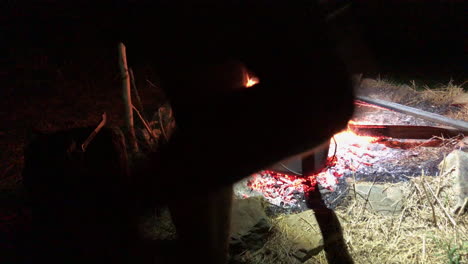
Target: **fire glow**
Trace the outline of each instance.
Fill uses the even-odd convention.
[[[246,78],[245,87],[248,88],[249,88],[259,83],[259,79],[255,77],[248,74],[246,74]]]
[[[380,138],[365,136],[359,136],[348,129],[334,135],[331,140],[328,156],[327,163],[324,169],[318,173],[313,175],[299,177],[276,172],[268,170],[261,171],[253,175],[251,180],[248,182],[248,186],[252,189],[261,193],[272,203],[281,206],[287,206],[296,203],[298,197],[294,194],[302,194],[315,188],[317,183],[323,187],[333,191],[337,183],[339,178],[343,176],[345,172],[352,172],[357,170],[361,166],[372,166],[372,163],[368,162],[357,161],[358,165],[354,161],[353,157],[367,155],[366,151],[372,143],[376,142]],[[337,151],[344,147],[347,151]]]
[[[348,129],[334,135],[332,139],[332,141],[336,141],[337,146],[338,145],[347,145],[351,144],[358,145],[364,147],[379,140],[379,138],[377,137],[365,136],[360,136],[356,134],[349,129]],[[351,124],[357,124],[352,121],[348,122]]]

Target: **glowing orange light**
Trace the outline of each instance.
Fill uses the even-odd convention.
[[[323,187],[333,191],[338,182],[338,178],[344,176],[344,171],[357,171],[360,166],[373,166],[372,161],[359,159],[355,162],[354,157],[368,157],[373,158],[373,155],[366,152],[371,144],[377,142],[381,138],[368,136],[360,136],[356,134],[349,129],[346,129],[334,135],[333,139],[337,144],[331,144],[331,148],[340,148],[344,151],[329,151],[329,155],[326,166],[322,170],[313,175],[296,176],[285,174],[279,172],[267,170],[254,174],[248,185],[252,189],[262,193],[268,200],[277,201],[280,197],[285,204],[295,202],[293,193],[304,193],[312,190],[319,184]],[[247,76],[247,82],[246,87],[250,87],[258,83],[258,79]],[[358,124],[350,120],[349,124]]]
[[[341,132],[334,135],[334,139],[338,145],[345,145],[355,144],[363,146],[367,145],[376,141],[380,138],[376,137],[366,136],[360,136],[349,130],[346,130]]]
[[[250,77],[247,73],[247,76],[245,86],[246,87],[248,88],[253,86],[257,84],[258,82],[259,84],[259,79],[255,77],[251,76]]]

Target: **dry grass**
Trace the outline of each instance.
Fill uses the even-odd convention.
[[[440,105],[444,105],[451,104],[456,101],[456,99],[465,94],[465,92],[463,88],[463,84],[457,85],[451,81],[445,85],[438,85],[440,86],[432,89],[424,85],[424,90],[420,91],[419,93],[422,99],[428,101],[432,102],[433,104]]]
[[[430,88],[424,85],[423,90],[418,91],[418,96],[410,103],[415,104],[421,101],[425,101],[435,106],[444,107],[448,108],[448,112],[444,113],[448,117],[464,121],[468,121],[468,95],[463,86],[468,82],[465,82],[459,85],[455,84],[451,81],[447,84],[440,84],[438,87]],[[412,87],[416,90],[417,88],[413,81]]]
[[[271,235],[261,249],[253,251],[247,250],[241,254],[240,258],[243,263],[287,264],[302,263],[294,254],[298,251],[298,244],[309,243],[313,245],[321,245],[323,242],[318,225],[315,219],[313,211],[309,210],[296,219],[297,221],[286,220],[287,216],[282,215],[270,220],[271,228]],[[315,255],[316,254],[320,253],[322,247],[321,246],[316,249]]]
[[[382,215],[363,208],[365,201],[358,199],[352,199],[350,206],[337,209],[344,231],[346,240],[356,263],[463,263],[468,260],[468,215],[457,217],[446,212],[456,203],[453,194],[453,179],[449,174],[441,177],[426,177],[422,176],[414,179],[409,182],[399,184],[406,195],[403,209],[400,213],[389,216]]]
[[[378,78],[376,79],[363,79],[360,84],[357,90],[357,94],[390,101],[418,108],[426,105],[430,105],[434,106],[438,109],[445,110],[441,114],[459,120],[468,121],[468,93],[465,87],[468,81],[456,85],[452,80],[445,84],[440,84],[435,87],[428,87],[427,85],[419,86],[413,81],[408,84],[398,84],[388,80]]]
[[[400,188],[404,192],[403,206],[402,210],[391,215],[383,215],[370,210],[366,203],[365,199],[355,198],[352,194],[348,198],[348,202],[337,208],[336,212],[339,217],[350,252],[357,264],[363,263],[379,263],[400,264],[413,263],[417,264],[430,263],[446,263],[455,264],[468,262],[468,215],[457,216],[450,213],[450,208],[454,207],[455,201],[453,194],[453,176],[447,174],[436,177],[422,176],[405,183],[394,184],[391,186]],[[267,264],[286,263],[300,263],[292,254],[293,250],[292,243],[296,234],[311,235],[302,225],[293,227],[284,224],[281,216],[272,220],[273,235],[263,248],[254,252],[244,252],[243,263],[263,263]],[[323,264],[328,263],[322,250],[319,254],[308,260],[306,264]]]
[[[461,109],[460,109],[456,111],[451,111],[446,115],[449,117],[460,120],[467,121],[468,123],[468,105],[464,105],[466,106],[462,106]]]
[[[379,79],[363,79],[360,84],[357,90],[357,94],[380,99],[403,104],[409,104],[411,100],[417,96],[417,92],[415,88],[407,85],[399,85],[387,80],[382,79],[378,78]]]

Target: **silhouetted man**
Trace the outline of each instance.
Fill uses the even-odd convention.
[[[136,176],[144,179],[137,190],[144,200],[153,199],[157,202],[168,202],[184,248],[180,251],[182,259],[207,263],[225,263],[227,255],[228,229],[232,183],[290,156],[313,152],[314,148],[326,141],[335,133],[344,128],[353,111],[353,94],[349,77],[342,62],[336,57],[333,44],[328,40],[325,23],[314,1],[296,3],[267,1],[232,1],[219,3],[215,1],[198,1],[190,4],[172,3],[161,8],[146,6],[147,14],[134,11],[138,15],[130,20],[132,30],[138,26],[151,27],[150,32],[157,38],[152,49],[140,49],[150,54],[161,78],[161,86],[167,94],[175,114],[177,128],[169,143],[151,158],[151,162],[137,169]],[[136,38],[129,40],[128,50],[137,49],[139,45],[152,46],[143,40],[147,36],[137,29],[132,34]],[[244,76],[246,72],[252,73],[259,79],[259,83],[246,89]]]
[[[324,20],[315,1],[200,1],[188,2],[182,1],[140,1],[114,2],[107,5],[94,1],[88,5],[78,2],[35,6],[29,10],[55,27],[65,24],[77,29],[74,36],[89,37],[88,30],[95,31],[105,39],[121,41],[127,45],[129,63],[136,61],[150,63],[159,75],[161,84],[171,104],[176,120],[177,128],[169,142],[150,157],[150,162],[133,167],[133,176],[136,180],[135,193],[139,200],[152,204],[168,204],[177,229],[181,247],[174,259],[176,263],[225,263],[227,258],[232,183],[288,157],[309,153],[345,126],[353,111],[353,95],[351,83],[344,65],[335,55],[334,46],[328,39]],[[245,82],[247,73],[258,78],[260,83],[248,88]],[[32,22],[50,35],[55,34],[36,22]]]

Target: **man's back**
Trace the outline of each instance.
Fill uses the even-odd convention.
[[[168,96],[174,111],[178,128],[173,139],[161,153],[161,160],[157,170],[164,175],[189,175],[203,171],[203,175],[194,175],[185,179],[187,183],[180,189],[199,187],[206,189],[231,183],[282,159],[310,150],[329,138],[336,132],[345,126],[352,113],[353,103],[352,89],[345,67],[335,54],[333,45],[328,39],[325,24],[315,1],[305,1],[298,3],[278,3],[270,1],[223,1],[198,1],[194,3],[153,3],[128,5],[120,27],[121,38],[127,45],[129,58],[146,61],[153,65],[161,79],[161,86]],[[243,76],[219,77],[221,71],[242,75],[240,68],[245,68],[261,81],[249,89],[235,83]],[[211,164],[208,170],[204,164],[208,158]],[[223,176],[218,175],[223,170]]]

